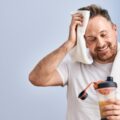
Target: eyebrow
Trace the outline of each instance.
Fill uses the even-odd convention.
[[[106,30],[103,30],[99,32],[101,33],[106,32],[104,33],[108,32]]]

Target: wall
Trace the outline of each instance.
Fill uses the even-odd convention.
[[[119,0],[76,0],[32,0],[0,0],[0,70],[0,82],[1,80],[0,87],[0,120],[65,120],[66,110],[66,88],[58,87],[49,87],[45,88],[32,86],[28,80],[28,75],[30,71],[33,67],[40,59],[51,51],[60,46],[67,39],[69,26],[71,18],[70,13],[72,11],[92,3],[100,5],[108,9],[114,22],[118,25],[118,31],[119,27],[120,15],[118,11],[120,11],[119,4]]]

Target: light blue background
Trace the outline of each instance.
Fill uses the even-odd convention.
[[[71,18],[70,13],[72,11],[92,3],[96,3],[108,9],[113,20],[119,26],[120,17],[119,10],[120,12],[119,0],[0,0],[0,120],[65,120],[66,110],[66,88],[58,87],[49,87],[45,88],[32,86],[28,80],[28,74],[34,66],[40,59],[51,51],[60,46],[67,39],[69,26]]]

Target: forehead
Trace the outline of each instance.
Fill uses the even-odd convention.
[[[111,22],[109,21],[105,18],[101,16],[97,16],[95,17],[90,19],[87,26],[85,34],[87,35],[92,34],[96,34],[100,32],[101,31],[109,31],[107,30],[111,29]]]

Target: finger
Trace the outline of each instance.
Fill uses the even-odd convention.
[[[120,110],[120,105],[112,104],[108,104],[110,105],[106,105],[103,107],[103,111],[110,110]]]
[[[75,13],[77,14],[72,14],[73,17],[76,17],[74,16],[78,17],[76,16],[83,18],[83,15],[80,13]]]
[[[120,110],[109,110],[102,113],[104,114],[102,115],[107,116],[119,116],[120,114]]]
[[[74,16],[72,18],[73,23],[75,21],[79,21],[83,22],[83,18],[82,17]]]
[[[77,15],[73,15],[72,18],[74,20],[78,20],[83,21],[83,16],[79,15],[75,16]]]
[[[75,27],[78,25],[83,26],[83,23],[80,21],[72,21],[71,25],[72,23],[72,25],[70,26]]]
[[[111,104],[112,103],[113,104],[120,105],[120,100],[116,99],[111,99],[107,101],[107,102]]]
[[[77,20],[83,22],[83,18],[79,17],[73,17],[72,20]]]

